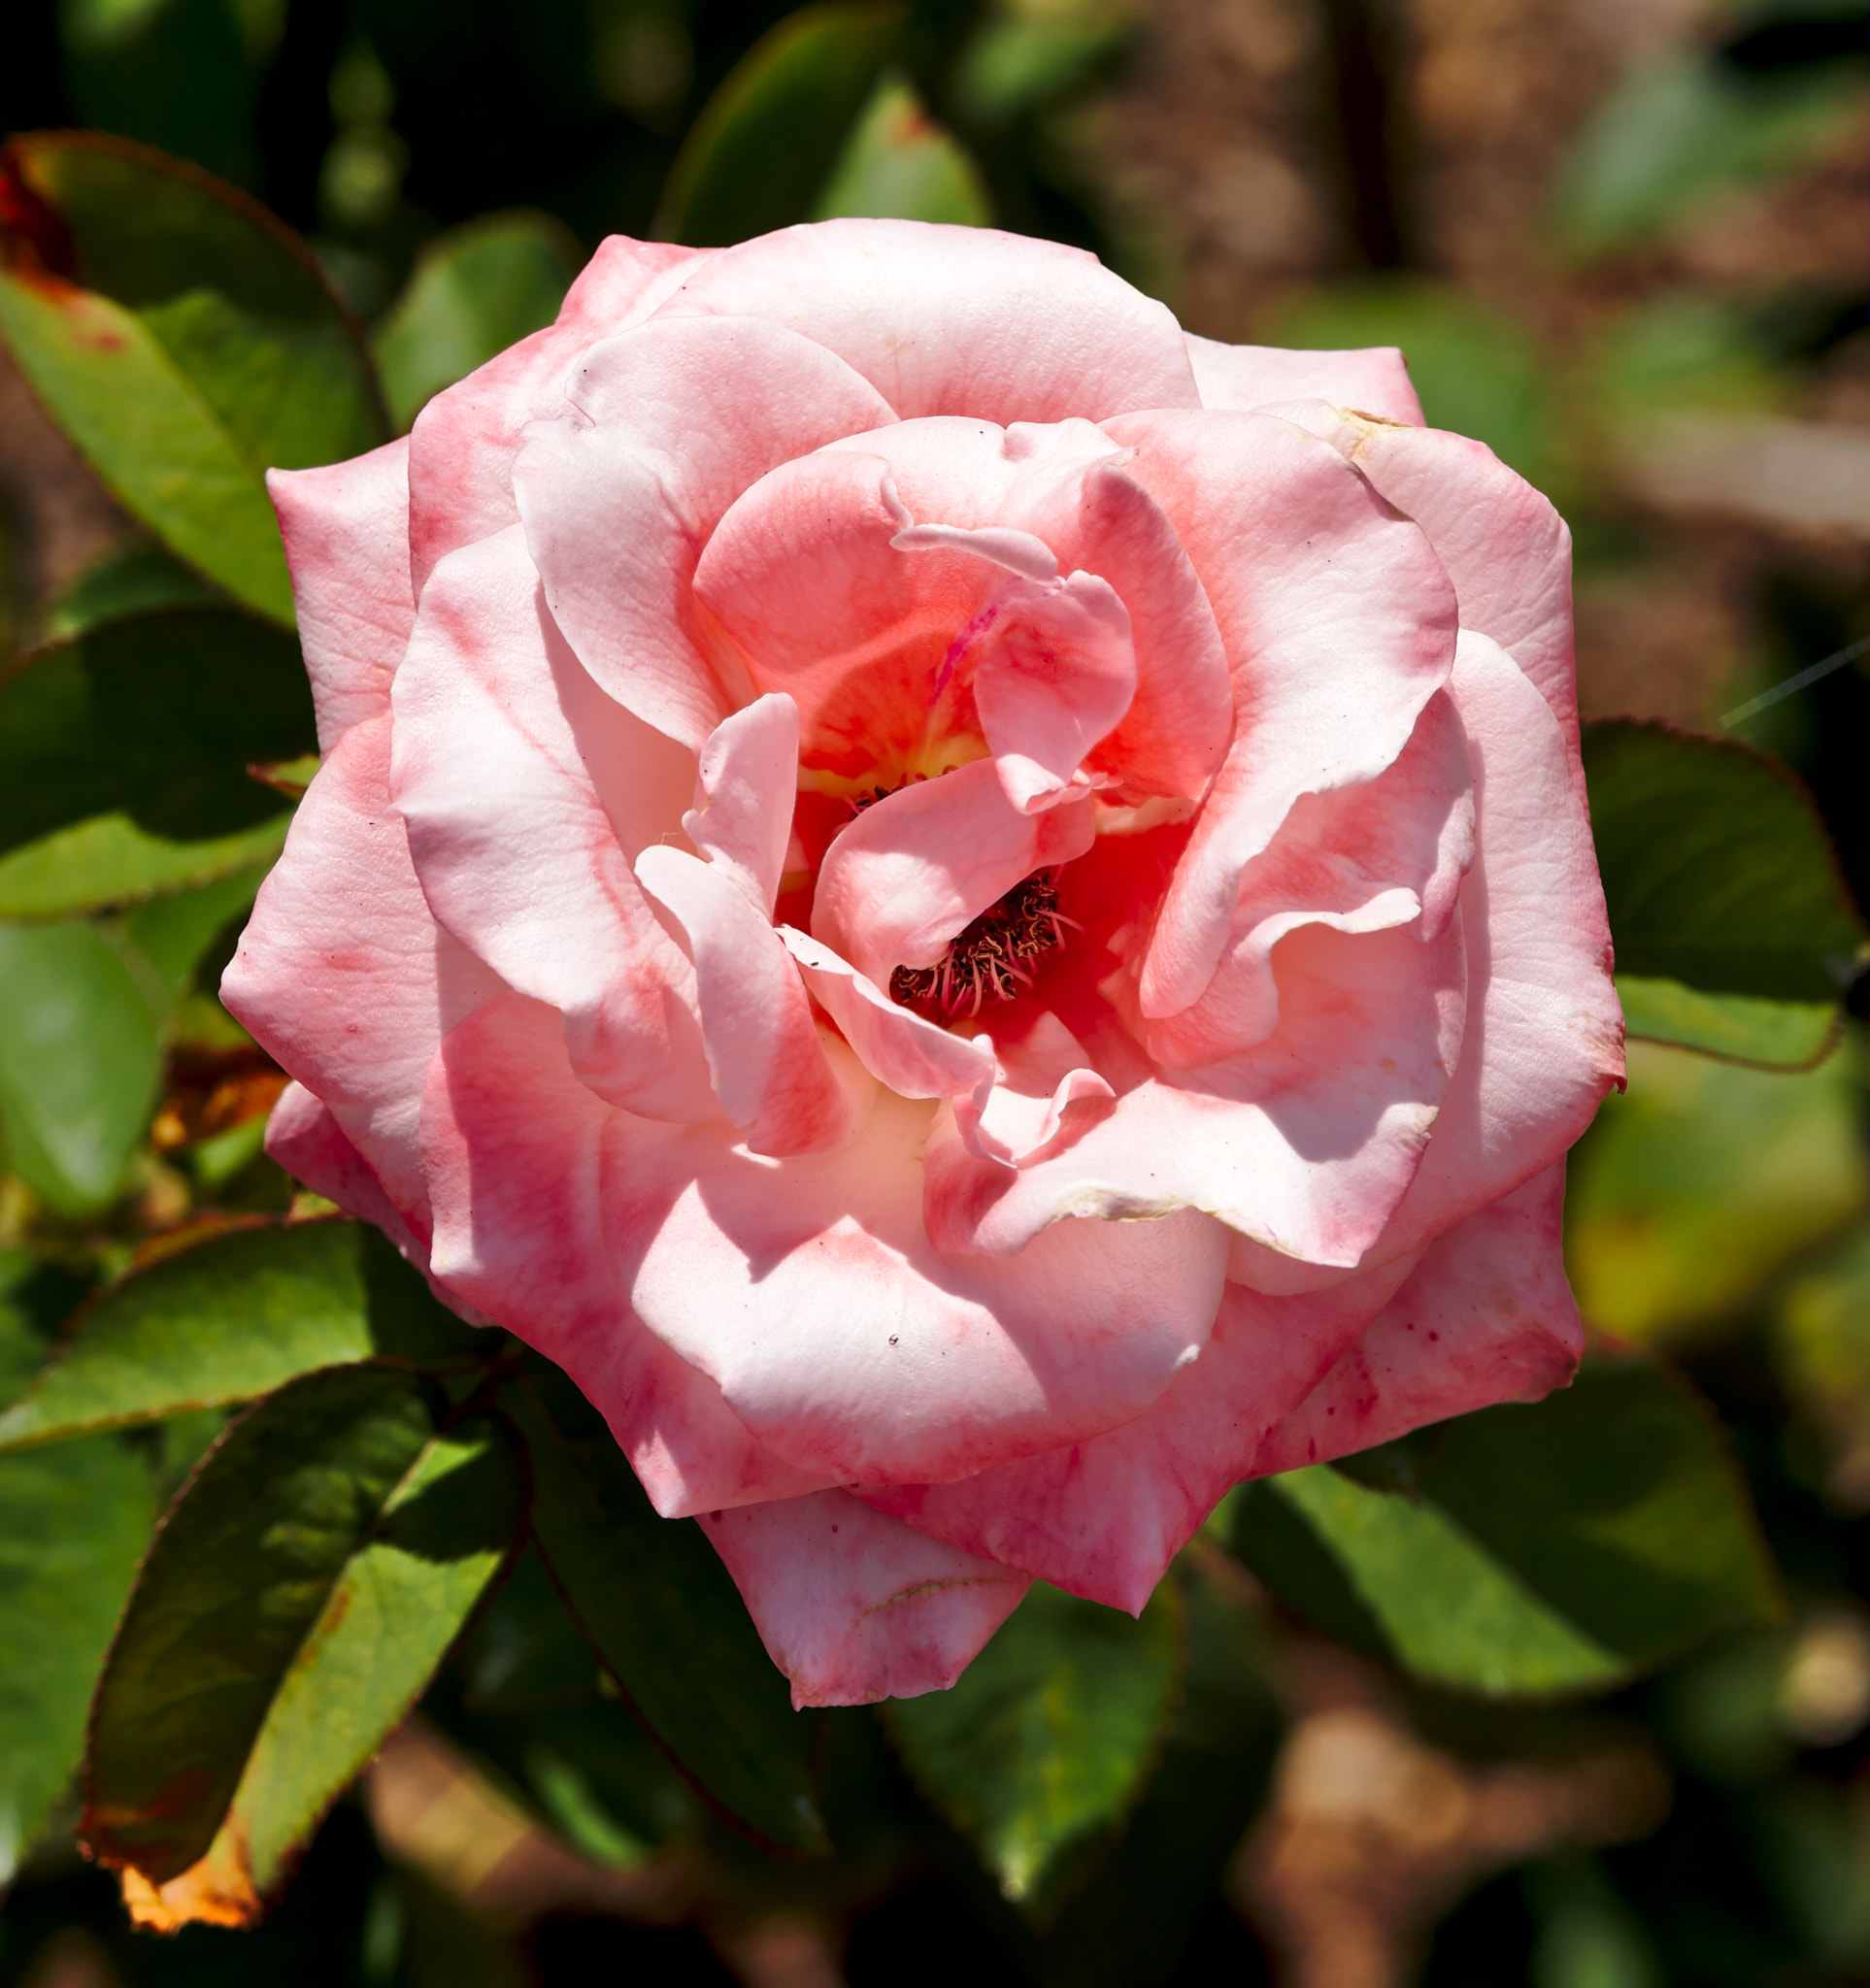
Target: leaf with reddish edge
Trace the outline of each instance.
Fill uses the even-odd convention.
[[[527,1441],[534,1484],[533,1534],[555,1583],[603,1667],[620,1687],[653,1736],[710,1802],[754,1837],[794,1855],[820,1855],[828,1848],[807,1767],[817,1721],[792,1710],[786,1682],[766,1655],[734,1585],[697,1524],[658,1517],[603,1422],[556,1370],[535,1357],[527,1362],[529,1380],[504,1389],[501,1404]]]

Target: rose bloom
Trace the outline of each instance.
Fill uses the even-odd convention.
[[[1566,530],[1548,502],[1476,442],[1427,429],[1396,351],[1286,351],[1206,342],[1081,251],[988,231],[840,219],[709,251],[611,239],[573,286],[558,318],[427,405],[409,438],[341,465],[273,476],[324,755],[224,983],[225,1002],[291,1075],[267,1147],[301,1181],[384,1230],[464,1315],[505,1326],[560,1364],[604,1414],[660,1513],[700,1519],[801,1705],[854,1703],[950,1685],[1037,1577],[1134,1611],[1227,1487],[1566,1382],[1583,1345],[1558,1249],[1564,1153],[1621,1073],[1620,1026],[1577,748]]]

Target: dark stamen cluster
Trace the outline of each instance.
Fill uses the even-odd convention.
[[[1042,956],[1064,945],[1066,929],[1083,929],[1059,911],[1054,872],[1041,872],[1025,878],[964,928],[952,943],[943,960],[927,969],[899,968],[890,976],[889,992],[894,1001],[945,1025],[964,1014],[977,1015],[985,1001],[1007,1001],[1033,984],[1032,967]]]

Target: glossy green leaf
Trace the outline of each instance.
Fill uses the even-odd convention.
[[[246,774],[250,761],[282,759],[309,749],[314,738],[313,713],[302,662],[293,639],[242,613],[176,611],[117,621],[23,658],[0,679],[0,851],[37,843],[58,829],[120,812],[146,834],[168,841],[221,841],[281,820],[282,797]],[[132,851],[169,859],[93,828],[90,843],[61,845],[55,853],[102,856],[120,865],[117,881],[134,878]],[[49,895],[53,887],[42,866],[36,873]]]
[[[793,1710],[785,1679],[766,1655],[736,1589],[697,1524],[659,1518],[602,1420],[554,1371],[534,1364],[534,1385],[515,1386],[502,1398],[531,1453],[534,1536],[553,1579],[603,1665],[669,1752],[711,1800],[759,1837],[783,1848],[817,1853],[826,1845],[807,1769],[814,1722]]]
[[[237,921],[243,928],[265,872],[259,868],[248,868],[191,890],[161,897],[131,910],[121,922],[124,936],[153,971],[169,1004],[190,984],[198,964],[223,930]]]
[[[97,815],[0,854],[0,919],[44,920],[107,911],[217,883],[245,873],[269,867],[283,846],[291,814],[283,812],[236,834],[198,841],[176,841],[147,833],[121,812]]]
[[[103,296],[41,278],[0,270],[0,335],[52,416],[120,501],[184,559],[254,612],[289,626],[293,620],[291,593],[280,535],[257,470],[200,389],[138,315]]]
[[[972,160],[952,136],[932,121],[907,81],[890,71],[880,81],[852,130],[813,213],[816,219],[846,215],[904,218],[977,226],[988,225],[993,217],[985,187]]]
[[[39,926],[0,925],[0,1102],[7,1163],[54,1209],[74,1216],[95,1210],[115,1198],[152,1105],[159,1072],[158,1024],[160,988],[139,979],[137,957],[86,924],[69,923]]]
[[[1696,990],[1799,1003],[1835,1000],[1865,959],[1866,934],[1832,856],[1821,821],[1806,794],[1777,763],[1739,742],[1685,735],[1658,723],[1613,718],[1585,727],[1584,755],[1593,827],[1620,972],[1677,980]]]
[[[1035,1944],[1035,1974],[1052,1988],[1150,1988],[1178,1977],[1187,1937],[1213,1901],[1218,1882],[1268,1792],[1285,1721],[1266,1675],[1255,1604],[1222,1556],[1186,1555],[1174,1574],[1184,1602],[1187,1653],[1181,1684],[1152,1774],[1109,1854]]]
[[[93,1709],[83,1836],[96,1855],[164,1883],[207,1853],[264,1732],[299,1743],[287,1784],[253,1794],[271,1815],[301,1812],[300,1780],[329,1781],[297,1715],[333,1633],[351,1608],[380,1613],[384,1603],[358,1565],[368,1545],[392,1543],[400,1555],[458,1572],[460,1512],[472,1514],[473,1560],[492,1549],[479,1532],[484,1498],[416,1497],[399,1518],[395,1508],[438,1470],[467,1462],[437,1439],[422,1382],[407,1373],[372,1365],[328,1369],[288,1383],[232,1425],[185,1487],[151,1548],[108,1659]],[[358,1648],[401,1690],[406,1676],[375,1622]],[[400,1631],[428,1654],[419,1613]]]
[[[155,1518],[154,1492],[149,1469],[129,1449],[108,1438],[71,1444],[42,1456],[0,1458],[0,1884],[7,1882],[80,1763],[91,1688]]]
[[[443,234],[424,248],[408,286],[374,335],[373,343],[393,420],[406,431],[427,400],[522,338],[551,322],[584,257],[561,224],[539,213],[522,211],[484,216]]]
[[[228,607],[228,597],[155,544],[136,543],[112,552],[75,577],[49,605],[38,625],[36,647],[68,641],[111,622],[164,610]]]
[[[1619,974],[1615,980],[1629,1038],[1689,1048],[1707,1054],[1775,1070],[1799,1071],[1816,1066],[1835,1044],[1841,1018],[1837,1003],[1774,1001],[1749,995],[1707,993],[1675,980]]]
[[[1057,16],[1009,13],[989,19],[965,50],[955,76],[954,90],[967,115],[981,124],[1001,124],[1058,100],[1103,71],[1135,32],[1130,21],[1119,17]]]
[[[1754,1299],[1774,1274],[1802,1251],[1862,1222],[1868,1181],[1860,1125],[1864,1064],[1861,1033],[1852,1028],[1828,1061],[1802,1075],[1756,1071],[1637,1043],[1629,1047],[1629,1092],[1610,1099],[1569,1161],[1566,1262],[1585,1315],[1612,1332],[1639,1339],[1687,1330],[1702,1321],[1732,1316]]]
[[[657,236],[703,248],[729,244],[808,218],[902,33],[903,12],[899,7],[825,1],[795,10],[760,39],[720,84],[691,127],[669,176],[656,227]]]
[[[1378,1451],[1249,1485],[1232,1518],[1234,1550],[1298,1611],[1352,1643],[1388,1656],[1431,1683],[1489,1697],[1535,1697],[1607,1690],[1716,1631],[1774,1616],[1778,1593],[1740,1483],[1704,1410],[1656,1369],[1636,1358],[1593,1357],[1572,1386],[1535,1405],[1508,1405],[1449,1422]]]
[[[292,611],[282,547],[262,482],[264,470],[340,460],[375,446],[388,433],[361,337],[298,238],[233,189],[182,162],[99,134],[38,133],[10,140],[5,156],[13,214],[28,247],[0,283],[0,327],[40,398],[108,484],[176,555],[253,610],[290,626]]]
[[[1138,1618],[1038,1584],[950,1691],[888,1704],[885,1718],[921,1789],[973,1843],[1005,1896],[1043,1916],[1134,1802],[1153,1762],[1177,1681],[1181,1653],[1176,1590],[1165,1583]]]
[[[17,1448],[255,1399],[304,1373],[378,1357],[423,1365],[447,1364],[492,1350],[498,1339],[459,1323],[431,1296],[424,1281],[373,1228],[352,1221],[325,1220],[284,1225],[267,1223],[219,1234],[168,1255],[108,1288],[78,1314],[52,1359],[17,1403],[0,1416],[0,1449]]]

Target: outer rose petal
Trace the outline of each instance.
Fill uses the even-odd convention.
[[[1560,1255],[1564,1169],[1561,1161],[1434,1242],[1395,1296],[1263,1446],[1252,1466],[1254,1476],[1288,1470],[1387,1441],[1416,1428],[1506,1401],[1533,1401],[1569,1381],[1586,1345]]]
[[[1382,1256],[1416,1248],[1557,1161],[1586,1129],[1605,1093],[1623,1077],[1621,1014],[1611,977],[1611,941],[1589,823],[1558,722],[1513,661],[1486,637],[1463,632],[1451,690],[1469,739],[1476,779],[1479,854],[1460,894],[1468,954],[1468,1018],[1460,1061],[1419,1172],[1379,1246]]]
[[[1257,414],[1167,414],[1130,416],[1106,424],[1107,432],[1137,448],[1129,472],[1169,513],[1200,575],[1227,647],[1236,688],[1237,733],[1163,904],[1141,977],[1141,1011],[1153,1019],[1175,1014],[1197,999],[1220,962],[1244,867],[1268,845],[1297,797],[1369,780],[1400,753],[1425,703],[1447,681],[1456,630],[1453,590],[1427,541],[1319,444],[1290,424]]]
[[[1406,1261],[1352,1277],[1316,1296],[1275,1298],[1229,1287],[1209,1346],[1158,1401],[1132,1421],[1099,1438],[1003,1465],[948,1485],[892,1487],[864,1493],[865,1501],[967,1550],[998,1559],[1086,1598],[1139,1613],[1176,1553],[1188,1541],[1229,1486],[1248,1474],[1266,1441],[1386,1303],[1411,1268]]]
[[[551,611],[586,668],[609,693],[647,721],[695,748],[743,698],[727,649],[699,626],[690,596],[696,563],[715,527],[738,496],[766,473],[839,437],[891,418],[890,407],[847,364],[795,332],[762,318],[662,317],[585,351],[568,387],[569,414],[530,428],[513,471],[514,489]]]
[[[1443,430],[1392,427],[1317,407],[1285,411],[1336,447],[1364,473],[1381,494],[1423,527],[1455,586],[1462,625],[1488,636],[1508,651],[1545,697],[1575,755],[1580,742],[1574,661],[1570,531],[1552,504],[1480,442]]]
[[[708,252],[615,236],[606,239],[571,287],[554,324],[520,341],[429,402],[417,418],[410,440],[410,564],[414,590],[418,597],[434,565],[449,552],[492,534],[518,521],[509,477],[526,421],[558,414],[567,377],[584,348],[649,315],[688,267],[708,259]]]
[[[1420,426],[1423,416],[1400,350],[1395,348],[1321,350],[1229,345],[1186,333],[1189,357],[1204,407],[1216,410],[1251,411],[1314,397],[1338,407],[1358,410],[1391,421]]]
[[[422,1102],[421,1132],[435,1208],[434,1275],[559,1365],[605,1416],[660,1513],[670,1516],[798,1494],[824,1482],[787,1465],[757,1443],[722,1403],[718,1389],[633,1319],[611,1272],[599,1198],[599,1151],[606,1123],[617,1114],[572,1076],[555,1014],[540,1005],[508,995],[449,1036],[431,1069]]]
[[[838,1489],[810,1496],[708,1514],[701,1524],[738,1585],[773,1662],[791,1679],[794,1706],[855,1705],[949,1688],[1023,1597],[1030,1577],[955,1548],[899,1523]]]
[[[664,316],[685,312],[770,316],[829,348],[864,376],[901,415],[966,414],[1000,423],[1101,417],[1134,409],[1200,405],[1179,328],[1170,313],[1105,270],[1086,252],[987,229],[872,219],[841,219],[783,230],[723,251],[696,271],[661,309]]]
[[[324,1103],[295,1080],[284,1088],[268,1120],[264,1142],[267,1154],[305,1187],[334,1203],[347,1213],[377,1226],[407,1258],[426,1270],[429,1248],[412,1230],[385,1194],[380,1179],[346,1135]]]
[[[651,1115],[700,1118],[718,1114],[692,1005],[693,968],[655,917],[630,867],[632,850],[595,779],[688,792],[692,761],[604,697],[584,675],[547,613],[519,528],[513,528],[449,556],[431,579],[395,693],[394,790],[425,894],[439,916],[514,988],[559,1009],[579,1074],[602,1095]],[[672,794],[664,817],[672,829],[682,802]]]
[[[404,438],[348,461],[309,470],[267,472],[267,487],[278,514],[292,579],[299,632],[313,692],[320,749],[328,753],[350,726],[387,712],[390,680],[414,627],[415,608],[408,564],[408,442]]]
[[[1190,1211],[1153,1222],[1058,1224],[1010,1262],[943,1259],[923,1234],[921,1151],[931,1108],[881,1090],[862,1135],[837,1155],[763,1160],[735,1145],[724,1129],[665,1127],[618,1113],[607,1131],[603,1203],[618,1280],[639,1316],[689,1362],[716,1377],[728,1404],[760,1441],[799,1466],[840,1482],[938,1481],[1115,1426],[1154,1400],[1206,1341],[1220,1295],[1227,1247],[1222,1230]]]
[[[284,854],[265,881],[220,990],[227,1006],[273,1056],[328,1106],[338,1125],[365,1158],[415,1238],[427,1242],[428,1202],[417,1143],[417,1100],[428,1064],[445,1032],[503,990],[498,977],[437,923],[416,878],[403,823],[389,803],[390,719],[385,715],[350,728],[324,762],[293,819]]]

